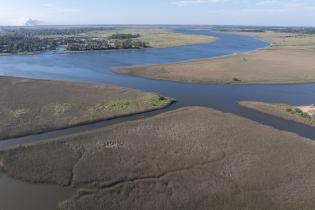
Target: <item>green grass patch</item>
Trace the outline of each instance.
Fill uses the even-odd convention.
[[[127,100],[118,100],[116,101],[112,101],[108,103],[101,104],[97,104],[92,106],[88,108],[88,112],[91,116],[95,116],[95,115],[108,112],[112,113],[113,112],[121,112],[129,110],[131,106],[131,102]]]
[[[15,118],[18,119],[27,114],[30,112],[30,109],[26,108],[20,108],[22,109],[18,109],[11,111],[11,115]]]
[[[162,106],[168,105],[171,101],[171,100],[165,97],[161,96],[158,98],[153,98],[145,100],[144,101],[145,104],[156,107],[159,106],[159,107]]]
[[[56,115],[60,115],[65,113],[71,110],[73,106],[71,103],[64,103],[62,104],[58,104],[54,105],[53,110],[54,114]]]
[[[287,108],[286,111],[292,114],[297,115],[303,118],[312,119],[312,118],[309,114],[302,111],[301,109],[297,108]]]

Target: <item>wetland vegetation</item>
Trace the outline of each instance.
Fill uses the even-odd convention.
[[[60,208],[66,210],[89,209],[99,210],[108,209],[187,209],[308,209],[314,209],[315,188],[311,187],[315,180],[315,145],[311,140],[299,137],[295,134],[278,130],[243,118],[206,108],[194,107],[187,107],[150,118],[131,122],[123,123],[89,132],[49,140],[48,142],[19,147],[0,152],[0,169],[11,177],[32,183],[47,183],[76,188],[76,194],[59,203]]]
[[[64,82],[34,80],[19,78],[0,77],[0,139],[9,138],[43,132],[95,121],[108,119],[126,115],[144,112],[151,110],[163,108],[171,104],[173,100],[156,94],[148,93],[130,89],[108,86],[102,86]]]

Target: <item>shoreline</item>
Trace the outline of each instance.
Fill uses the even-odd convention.
[[[216,56],[208,58],[193,59],[189,59],[184,61],[175,62],[163,64],[155,64],[143,65],[127,66],[120,66],[113,68],[113,70],[129,68],[146,67],[156,66],[165,65],[169,65],[184,64],[193,62],[204,61],[209,61],[219,59],[232,57],[242,55],[248,55],[253,53],[258,52],[262,50],[267,50],[272,48],[272,43],[262,40],[263,41],[270,44],[271,45],[265,46],[267,47],[258,48],[254,50],[248,51],[247,52],[233,53],[229,54],[220,56]],[[145,78],[147,79],[151,79],[155,80],[156,79],[150,78]],[[120,74],[114,71],[111,71],[118,74]],[[172,81],[170,80],[162,80],[165,81]],[[179,81],[173,81],[176,82],[181,82]],[[131,76],[133,75],[129,75],[127,76]],[[207,84],[209,83],[205,83],[203,84]],[[255,39],[259,40],[258,38]],[[220,39],[218,38],[217,38],[218,40]],[[121,74],[121,75],[125,75],[123,74]],[[187,45],[190,46],[192,45]],[[185,83],[187,82],[182,82]],[[216,84],[215,82],[214,84]]]
[[[232,32],[223,34],[233,34],[239,36],[249,36],[262,41],[268,44],[268,46],[245,52],[231,54],[227,55],[201,59],[193,59],[175,63],[165,64],[159,64],[140,66],[124,66],[113,68],[112,72],[123,75],[135,77],[140,77],[148,79],[168,81],[183,83],[199,84],[218,85],[231,85],[288,84],[306,84],[315,82],[315,75],[313,79],[307,73],[313,74],[311,70],[312,62],[307,66],[304,65],[304,68],[307,72],[305,78],[300,78],[296,71],[291,70],[296,67],[294,62],[303,59],[303,61],[300,61],[301,65],[312,60],[310,57],[312,52],[311,50],[297,49],[292,49],[284,47],[281,45],[274,46],[276,42],[272,39],[276,39],[283,34],[271,32],[260,34],[250,34],[246,33],[242,34]],[[273,69],[280,65],[278,69],[267,70],[263,68],[264,73],[260,72],[263,60],[267,61],[262,65],[273,65]],[[288,56],[290,63],[277,59],[276,54],[283,56]],[[239,62],[241,56],[245,62],[256,59],[256,65],[253,61],[251,64]],[[268,58],[259,58],[267,55],[273,55]],[[287,39],[297,39],[293,35]],[[260,73],[260,76],[253,73],[253,71]],[[264,35],[271,37],[267,38],[263,38]],[[288,66],[291,68],[286,72]],[[278,74],[279,69],[283,71]],[[252,68],[256,70],[250,71]],[[294,53],[296,54],[294,58]]]

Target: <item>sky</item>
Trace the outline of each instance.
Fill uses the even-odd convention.
[[[315,26],[315,0],[0,0],[0,25],[23,25],[27,20],[32,19],[37,20],[43,25],[110,24],[188,24],[211,25],[258,25],[281,26]]]

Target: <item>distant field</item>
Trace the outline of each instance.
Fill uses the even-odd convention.
[[[170,104],[171,100],[154,94],[130,89],[107,86],[102,86],[82,84],[66,82],[32,80],[28,79],[0,77],[0,140],[2,139],[32,134],[76,125],[106,119],[162,108]]]
[[[215,38],[210,36],[196,35],[192,35],[176,33],[170,30],[166,29],[118,29],[116,30],[105,30],[101,31],[89,32],[77,35],[79,37],[89,37],[102,38],[106,38],[116,33],[125,34],[140,34],[140,37],[136,39],[146,42],[148,42],[151,47],[160,48],[173,47],[187,45],[200,44],[205,43],[212,42],[216,40]]]
[[[257,33],[249,32],[241,32],[235,34],[254,36],[260,39],[262,39],[272,43],[273,45],[272,49],[280,49],[301,50],[307,50],[314,51],[315,49],[315,35],[306,34],[302,34],[296,33],[298,34],[288,33],[268,32],[261,33],[261,32]]]
[[[146,67],[141,67],[118,69],[115,70],[116,73],[126,74],[134,76],[138,76],[155,79],[169,80],[192,83],[204,83],[245,84],[253,84],[266,83],[270,84],[279,83],[294,83],[315,82],[315,35],[287,34],[270,32],[262,33],[247,33],[237,33],[239,34],[255,36],[273,43],[273,48],[249,54],[240,55],[224,58],[209,60],[191,62],[169,65],[158,65]]]

